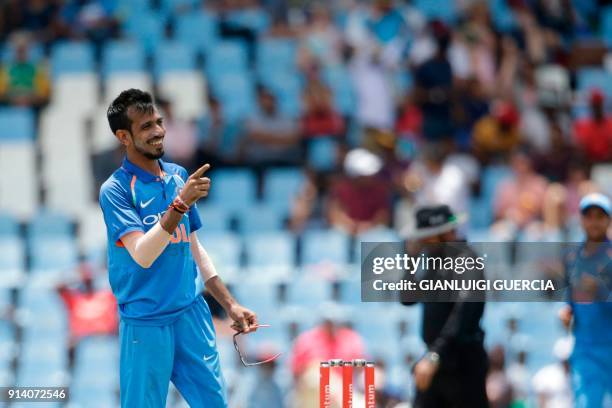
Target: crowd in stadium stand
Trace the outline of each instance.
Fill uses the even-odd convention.
[[[37,118],[54,106],[54,88],[65,67],[58,56],[64,44],[85,43],[93,58],[86,71],[94,70],[100,89],[112,71],[108,48],[125,40],[142,53],[117,53],[120,65],[129,66],[128,59],[138,60],[135,66],[155,79],[152,88],[166,125],[165,157],[192,170],[209,161],[214,169],[249,168],[256,172],[258,196],[263,194],[268,168],[300,168],[306,175],[288,205],[282,228],[296,235],[317,228],[335,228],[355,238],[378,228],[398,230],[412,222],[415,207],[433,203],[447,204],[457,213],[469,213],[470,221],[462,232],[473,239],[555,241],[581,239],[577,221],[579,198],[592,191],[612,192],[612,116],[608,113],[612,92],[612,59],[607,49],[612,43],[612,9],[605,0],[563,1],[529,0],[302,1],[258,0],[8,0],[0,3],[0,107],[30,108]],[[528,347],[512,340],[491,351],[492,364],[487,389],[493,407],[521,406],[532,396],[564,406],[568,387],[564,344],[558,346],[548,375],[538,374],[531,383],[534,367],[524,368]],[[199,90],[201,111],[186,113],[179,100],[194,89],[180,90],[178,97],[160,86],[165,60],[174,54],[158,54],[161,44],[187,46],[187,69],[204,77],[208,86]],[[250,373],[269,386],[232,387],[234,407],[281,407],[287,404],[285,384],[277,384],[271,366]],[[106,147],[91,152],[94,191],[122,161],[121,148],[108,130]],[[410,396],[409,376],[387,367],[385,377],[394,380],[378,391],[386,407],[405,407]],[[297,380],[307,351],[307,336],[316,337],[318,327],[294,344],[291,370]],[[64,288],[60,290],[70,312],[73,336],[80,337],[70,305],[80,297]],[[191,17],[204,23],[194,37],[189,29]],[[362,340],[357,333],[351,348],[359,349]],[[84,120],[99,120],[100,109]],[[220,185],[212,172],[213,190]],[[73,96],[74,105],[81,103],[79,94]],[[108,105],[101,98],[93,106]],[[103,326],[100,333],[115,333]],[[318,350],[316,359],[327,357]],[[312,391],[297,389],[295,395]],[[509,327],[508,338],[516,338]]]

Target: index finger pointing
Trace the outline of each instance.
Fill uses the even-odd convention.
[[[207,163],[205,164],[193,173],[191,177],[195,178],[199,178],[210,168],[210,164]]]

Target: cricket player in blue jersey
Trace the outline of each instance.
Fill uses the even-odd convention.
[[[118,302],[120,318],[120,398],[122,407],[165,407],[169,381],[173,383],[191,407],[219,408],[227,406],[226,390],[221,371],[210,310],[202,296],[196,295],[195,282],[198,267],[207,289],[223,307],[233,321],[234,330],[247,332],[257,329],[257,317],[253,312],[237,303],[219,278],[208,255],[195,234],[202,224],[195,204],[198,199],[207,196],[212,181],[203,174],[209,169],[208,163],[189,176],[184,168],[161,160],[165,133],[163,121],[149,93],[131,88],[121,93],[109,106],[107,114],[111,130],[126,150],[126,159],[101,187],[99,200],[107,229],[109,273],[110,284]]]
[[[586,237],[585,242],[578,248],[570,253],[566,260],[567,275],[569,286],[569,302],[560,312],[560,318],[565,326],[572,329],[575,339],[574,349],[570,361],[576,408],[612,408],[612,246],[607,236],[611,221],[611,201],[603,194],[594,193],[586,196],[580,201],[581,221]]]

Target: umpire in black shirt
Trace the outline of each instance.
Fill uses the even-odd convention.
[[[484,311],[484,294],[466,291],[446,293],[440,298],[440,292],[431,292],[420,292],[409,299],[402,297],[402,304],[409,305],[422,300],[424,309],[422,332],[423,339],[427,346],[428,351],[415,365],[413,370],[417,390],[414,408],[475,408],[488,407],[485,382],[488,369],[488,359],[483,343],[485,335],[479,324]],[[461,222],[446,205],[420,208],[416,213],[416,228],[401,232],[402,237],[406,239],[406,249],[409,253],[415,249],[429,257],[453,258],[478,256],[465,242],[457,238],[456,227]],[[424,280],[484,279],[484,271],[479,271],[480,276],[475,276],[473,271],[461,275],[454,271],[433,268],[414,274],[408,272],[404,278],[415,281]]]

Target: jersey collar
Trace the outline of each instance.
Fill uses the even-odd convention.
[[[161,181],[161,178],[143,169],[129,161],[127,157],[125,157],[122,163],[122,168],[129,173],[136,176],[140,181],[147,183],[154,181]],[[161,168],[163,174],[167,174],[167,167],[165,163],[160,159],[157,160]]]

